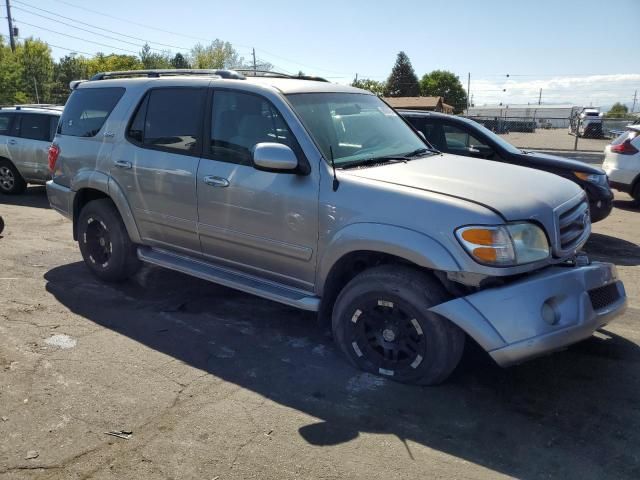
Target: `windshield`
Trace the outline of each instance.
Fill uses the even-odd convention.
[[[510,153],[519,154],[523,152],[511,144],[501,137],[490,130],[480,123],[474,122],[473,126],[483,131],[485,135],[491,139],[491,140]]]
[[[337,167],[345,167],[352,163],[358,163],[364,160],[385,157],[399,157],[409,155],[428,146],[390,107],[373,95],[350,93],[306,93],[304,94],[292,94],[287,97],[303,123],[317,144],[326,160],[331,158],[331,150]]]

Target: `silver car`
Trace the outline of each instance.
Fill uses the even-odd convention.
[[[366,371],[406,383],[435,384],[447,378],[461,358],[467,336],[483,347],[501,365],[511,365],[584,339],[625,310],[627,296],[613,265],[593,262],[579,252],[592,231],[585,194],[575,183],[545,172],[437,152],[382,100],[366,91],[325,82],[274,76],[252,78],[228,71],[178,71],[104,72],[90,81],[75,82],[52,147],[53,179],[46,184],[51,205],[73,221],[73,232],[89,270],[105,281],[124,281],[136,272],[142,262],[165,267],[319,314],[331,324],[335,340],[350,362]]]
[[[18,194],[23,192],[29,183],[44,185],[50,178],[48,163],[48,150],[54,136],[63,107],[47,105],[25,105],[13,107],[3,107],[0,111],[0,193],[9,194]]]

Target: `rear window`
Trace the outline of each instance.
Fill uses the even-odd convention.
[[[613,139],[612,145],[618,145],[623,143],[627,140],[632,140],[637,137],[640,136],[640,132],[639,132],[635,130],[628,130],[619,136],[614,140]]]
[[[99,132],[109,115],[124,93],[124,88],[113,87],[111,88],[87,88],[74,91],[65,106],[61,120],[58,129],[58,133],[64,135],[83,137],[93,137]]]

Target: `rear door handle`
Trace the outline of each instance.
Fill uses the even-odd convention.
[[[228,179],[222,177],[216,176],[205,176],[203,180],[208,185],[215,187],[228,187],[230,184],[228,180]]]
[[[15,139],[11,139],[7,142],[12,145],[18,144],[17,143],[17,141]]]
[[[119,168],[126,169],[131,169],[132,167],[132,163],[127,161],[122,160],[119,160],[115,161],[115,166]]]

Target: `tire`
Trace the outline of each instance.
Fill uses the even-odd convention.
[[[20,173],[12,163],[5,159],[0,159],[0,193],[12,195],[23,193],[27,188],[27,184]]]
[[[397,265],[385,265],[368,270],[358,275],[347,284],[337,298],[332,315],[332,329],[335,341],[351,363],[362,370],[400,382],[425,385],[439,384],[448,377],[460,361],[464,349],[465,333],[447,320],[427,310],[449,298],[441,284],[427,274],[408,267]]]
[[[0,235],[3,232],[4,228],[5,225],[2,217],[0,215]]]
[[[130,239],[128,233],[119,213],[112,201],[108,199],[98,199],[87,203],[81,211],[78,220],[77,228],[79,245],[84,261],[94,275],[103,280],[110,282],[121,282],[133,276],[138,270],[141,264],[136,253],[136,246]]]

